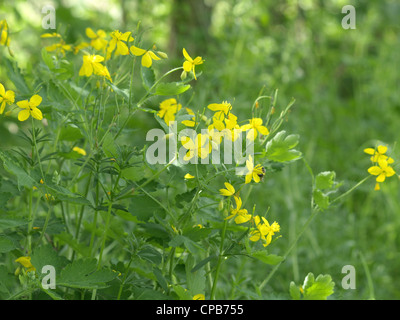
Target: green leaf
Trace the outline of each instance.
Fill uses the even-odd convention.
[[[42,48],[41,53],[42,59],[50,70],[53,70],[54,68],[54,64],[51,56],[46,49],[47,48]]]
[[[159,265],[162,261],[162,255],[155,249],[151,246],[144,246],[137,254],[137,256],[141,259],[148,261],[156,265]]]
[[[321,190],[325,189],[329,189],[333,187],[334,185],[335,180],[336,176],[336,173],[332,171],[326,171],[318,174],[315,179],[315,186],[316,188]]]
[[[155,81],[155,74],[153,69],[151,68],[142,67],[141,70],[142,82],[145,89],[148,90],[154,85]]]
[[[178,82],[174,82],[170,83],[161,83],[157,86],[155,94],[158,95],[170,96],[179,95],[190,89],[191,87],[190,85],[186,85]]]
[[[46,186],[48,192],[58,200],[73,203],[84,205],[90,205],[90,203],[87,199],[80,195],[79,194],[73,193],[67,189],[61,186],[49,183],[47,183]]]
[[[328,296],[332,295],[334,292],[334,287],[335,285],[330,275],[319,275],[315,280],[313,274],[309,273],[306,277],[303,286],[304,293],[303,294],[303,300],[326,300]]]
[[[194,299],[192,297],[186,289],[179,285],[173,285],[174,292],[178,295],[180,301],[181,300],[190,300]]]
[[[313,192],[313,196],[315,204],[318,205],[318,206],[322,211],[327,209],[329,206],[329,197],[320,190],[319,189],[315,189]]]
[[[65,244],[69,245],[72,249],[83,256],[89,256],[90,254],[90,249],[88,246],[78,242],[70,233],[63,232],[54,236],[59,240],[60,244],[60,245]]]
[[[269,160],[279,162],[287,162],[297,160],[302,156],[302,152],[292,149],[297,145],[299,141],[299,135],[290,135],[286,136],[286,131],[281,131],[275,135],[266,145],[266,156]]]
[[[211,255],[206,258],[202,260],[198,263],[192,268],[191,272],[195,272],[201,268],[209,262],[213,261],[211,260],[215,260],[219,257],[216,255]]]
[[[84,136],[81,132],[81,131],[77,126],[73,124],[68,124],[70,125],[63,126],[60,131],[59,141],[76,141],[84,137]]]
[[[186,261],[185,269],[186,267],[186,280],[189,292],[190,292],[191,296],[195,296],[196,294],[203,293],[205,292],[205,288],[206,280],[205,271],[204,269],[200,269],[194,272],[193,271],[193,266],[195,262],[193,255],[189,255]]]
[[[168,291],[168,284],[160,269],[156,267],[154,267],[153,270],[153,272],[159,284],[164,290],[164,291]]]
[[[17,248],[18,247],[16,241],[13,240],[13,239],[6,236],[0,236],[0,253],[6,253],[11,251]]]
[[[0,218],[0,230],[2,231],[11,228],[22,226],[27,224],[28,222],[28,221],[23,219],[17,218]]]
[[[2,160],[3,164],[5,170],[11,174],[15,175],[17,178],[18,184],[18,188],[20,191],[22,186],[23,187],[31,188],[37,184],[33,178],[28,174],[24,168],[22,168],[16,158],[6,151],[1,151],[0,149],[0,159]]]
[[[132,199],[128,209],[130,213],[134,216],[136,216],[138,220],[143,221],[147,221],[156,214],[163,216],[165,215],[165,210],[161,207],[159,203],[158,203],[147,195],[139,195],[132,198]]]
[[[31,90],[29,89],[27,84],[18,66],[17,62],[13,61],[8,60],[10,59],[5,59],[7,70],[8,79],[12,81],[17,89],[21,95],[25,95],[27,96],[31,94]]]
[[[300,288],[292,281],[290,284],[290,288],[289,289],[290,295],[293,300],[300,300],[301,296]]]
[[[129,100],[129,90],[127,89],[121,89],[119,88],[115,85],[113,83],[107,82],[108,84],[113,90],[116,94],[122,97],[127,100]]]
[[[257,251],[251,254],[252,257],[257,259],[266,264],[271,265],[276,265],[284,260],[284,258],[280,256],[273,254],[268,254],[268,252],[266,251]]]
[[[75,260],[74,262],[68,265],[62,270],[61,274],[57,280],[57,285],[74,288],[96,289],[108,287],[107,283],[111,281],[117,277],[117,273],[110,270],[105,269],[97,270],[97,259],[86,258],[86,259]]]
[[[56,271],[57,278],[62,268],[67,264],[68,260],[64,257],[59,255],[53,247],[49,245],[44,245],[46,246],[41,246],[36,248],[33,252],[31,256],[31,263],[36,269],[39,275],[41,275],[41,271],[44,266],[49,265],[53,266]]]
[[[169,243],[169,245],[172,247],[179,247],[183,245],[193,254],[197,254],[200,251],[204,251],[204,248],[190,239],[182,235],[176,235]]]

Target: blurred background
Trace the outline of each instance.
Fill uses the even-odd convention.
[[[10,46],[23,73],[28,75],[41,60],[40,50],[44,46],[40,34],[53,31],[42,29],[42,8],[46,3],[55,6],[57,30],[68,44],[76,44],[85,39],[85,28],[128,31],[134,31],[140,21],[144,42],[168,54],[169,59],[161,61],[155,68],[159,74],[181,64],[183,46],[193,57],[202,56],[205,62],[199,69],[202,73],[198,80],[192,82],[194,95],[191,107],[197,110],[211,104],[229,100],[239,116],[249,117],[251,107],[261,90],[267,95],[278,89],[277,113],[293,98],[297,100],[283,129],[301,136],[297,149],[301,150],[315,173],[328,170],[335,171],[343,192],[368,175],[369,159],[362,149],[381,143],[389,146],[389,151],[396,161],[400,161],[400,154],[396,145],[400,135],[400,74],[399,70],[400,34],[400,2],[396,0],[280,0],[140,0],[134,1],[114,0],[17,1],[0,1],[0,19],[7,19],[11,34]],[[296,248],[266,288],[268,298],[287,298],[290,280],[300,284],[309,271],[315,274],[331,274],[336,284],[334,299],[400,299],[400,240],[398,235],[400,228],[399,181],[395,175],[382,185],[381,192],[374,191],[374,181],[370,179],[341,204],[319,215],[301,239]],[[260,208],[271,206],[269,218],[280,222],[282,238],[271,247],[271,253],[282,254],[289,245],[309,215],[311,184],[308,172],[301,160],[266,178],[264,184],[254,188],[252,201]],[[242,297],[253,298],[254,292],[253,283],[261,283],[271,268],[250,262],[240,271],[244,281]],[[20,143],[15,139],[16,122],[14,118],[0,117],[0,147],[9,146]],[[357,273],[357,290],[344,290],[341,286],[342,277],[341,270],[344,265],[354,265]],[[356,30],[342,29],[342,8],[345,4],[356,7]],[[143,133],[155,123],[143,121],[149,114],[143,114],[131,125]],[[0,62],[0,82],[12,89],[4,64]],[[233,258],[225,278],[236,274],[242,262]],[[0,60],[9,55],[2,46]],[[260,107],[268,108],[268,102],[263,102]]]

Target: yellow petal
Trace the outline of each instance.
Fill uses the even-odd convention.
[[[146,53],[146,50],[136,47],[132,45],[130,48],[131,53],[136,56],[140,56]]]
[[[32,117],[38,120],[42,120],[43,118],[43,116],[41,110],[40,110],[37,108],[33,108],[33,110],[31,112]]]
[[[0,83],[0,96],[5,96],[5,90],[4,86]]]
[[[29,103],[30,107],[34,108],[35,107],[39,106],[42,101],[42,97],[36,94],[32,96]]]
[[[224,184],[226,188],[231,194],[232,196],[235,192],[235,189],[234,188],[230,183],[226,182]]]
[[[193,61],[194,60],[190,57],[185,48],[183,48],[183,54],[186,60],[187,60],[192,63]]]
[[[364,149],[364,152],[370,155],[374,155],[375,153],[375,149],[371,148],[368,148]]]
[[[183,177],[186,179],[192,179],[196,177],[188,173]]]
[[[23,109],[25,110],[20,111],[18,115],[18,120],[22,122],[23,121],[27,120],[29,118],[30,114],[29,110],[27,109]]]
[[[87,28],[86,28],[85,32],[88,38],[89,37],[90,39],[94,39],[98,37],[97,36],[95,32],[89,27]]]
[[[376,178],[376,182],[384,182],[386,178],[386,175],[383,173],[382,173]]]
[[[29,104],[28,100],[22,100],[24,101],[20,101],[16,103],[18,107],[25,109],[29,109]]]
[[[377,175],[381,174],[382,170],[380,167],[376,166],[373,166],[369,168],[368,171],[371,175]]]
[[[156,60],[160,60],[162,59],[158,57],[154,52],[150,51],[148,51],[149,56],[150,54],[151,59]]]
[[[84,62],[79,72],[79,76],[86,76],[88,77],[92,75],[93,73],[93,67],[91,63],[85,62]]]
[[[379,145],[377,148],[378,152],[381,154],[382,154],[386,153],[388,148],[385,146]]]
[[[7,100],[8,100],[9,103],[14,103],[15,99],[15,92],[14,92],[10,90],[8,90],[5,94],[4,98]]]
[[[84,156],[86,156],[86,151],[83,149],[78,147],[74,147],[73,150],[74,151]]]
[[[264,126],[258,126],[257,129],[261,134],[265,136],[269,134],[269,130]]]
[[[188,61],[185,61],[183,64],[183,68],[185,72],[190,72],[192,69],[192,63]]]
[[[147,51],[142,57],[142,58],[141,62],[142,66],[149,68],[150,68],[152,64],[152,60],[150,55]]]
[[[117,44],[117,49],[115,53],[117,54],[115,55],[127,55],[129,54],[129,50],[126,44],[120,41],[118,41]]]

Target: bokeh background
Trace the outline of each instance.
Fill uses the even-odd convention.
[[[199,80],[193,83],[192,107],[201,109],[213,102],[230,101],[239,115],[249,117],[251,106],[261,90],[267,95],[278,89],[277,113],[295,97],[296,103],[285,124],[285,131],[301,135],[297,149],[301,150],[315,173],[328,170],[335,171],[343,192],[368,175],[369,157],[363,153],[363,149],[381,143],[389,146],[389,151],[396,160],[400,160],[397,144],[400,134],[400,74],[399,70],[400,34],[400,2],[396,0],[280,0],[140,0],[134,1],[114,0],[16,1],[0,1],[0,20],[6,18],[10,27],[14,57],[24,74],[29,75],[41,60],[40,51],[44,44],[39,35],[49,31],[42,29],[42,8],[46,3],[55,6],[57,31],[62,34],[67,43],[76,44],[85,39],[85,28],[131,31],[140,23],[143,41],[168,54],[169,58],[156,65],[157,74],[182,64],[182,47],[194,56],[201,55],[205,60]],[[372,179],[360,187],[340,204],[318,216],[285,263],[280,268],[266,289],[268,298],[287,298],[290,280],[300,284],[309,271],[318,274],[331,274],[336,284],[333,299],[400,299],[400,230],[399,181],[396,175],[383,184],[381,191],[375,192]],[[292,241],[310,213],[311,180],[303,162],[299,160],[275,175],[268,176],[263,184],[254,189],[251,201],[257,204],[257,208],[271,207],[269,219],[280,221],[282,237],[271,248],[271,253],[282,254]],[[229,278],[240,270],[244,280],[241,286],[243,297],[256,298],[253,285],[261,283],[271,268],[253,262],[243,265],[240,259],[233,259],[224,277]],[[0,117],[0,147],[18,145],[16,119]],[[148,114],[142,114],[130,124],[139,136],[132,144],[143,144],[140,134],[155,126]],[[340,286],[343,276],[341,272],[343,265],[353,265],[357,273],[356,290],[345,290]],[[344,30],[341,25],[344,5],[354,5],[356,9],[356,30]],[[0,62],[0,82],[12,89],[4,64]],[[0,59],[8,54],[3,50]]]

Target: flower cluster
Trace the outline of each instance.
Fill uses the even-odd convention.
[[[226,220],[233,219],[236,224],[242,224],[250,221],[252,224],[251,230],[249,234],[250,238],[249,239],[254,242],[261,241],[264,247],[268,246],[272,240],[272,236],[276,233],[280,231],[280,227],[278,223],[274,222],[270,225],[267,219],[266,219],[257,215],[255,217],[248,213],[247,209],[242,208],[243,203],[241,197],[237,195],[235,188],[229,183],[225,181],[225,189],[219,189],[221,195],[227,197],[231,197],[233,196],[236,206],[230,208],[230,215],[224,219]]]
[[[380,190],[380,185],[378,184],[385,181],[386,177],[390,177],[395,175],[395,171],[390,165],[394,163],[394,159],[386,155],[388,148],[385,146],[379,145],[376,149],[372,148],[367,148],[363,151],[371,156],[371,162],[374,164],[367,171],[372,175],[377,176],[376,181],[375,190]]]

